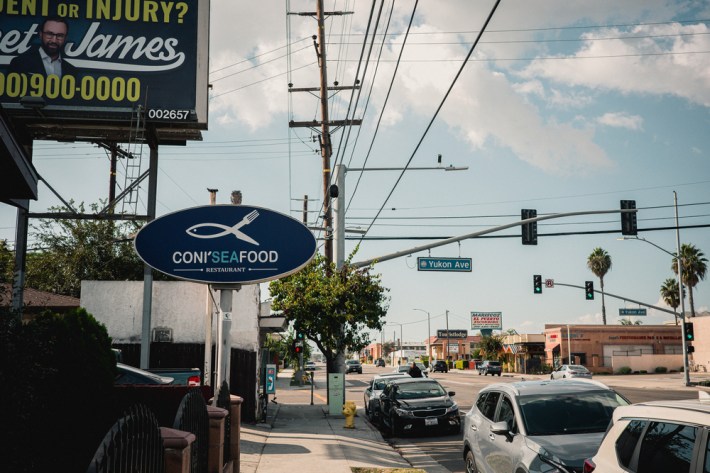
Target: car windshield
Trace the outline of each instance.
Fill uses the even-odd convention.
[[[584,366],[578,365],[570,365],[568,368],[569,370],[574,371],[586,372],[588,371]]]
[[[346,361],[346,364],[358,364],[360,363],[356,360],[350,360]]]
[[[614,409],[619,406],[628,404],[624,399],[612,391],[592,391],[583,393],[522,396],[519,401],[524,427],[529,436],[548,435],[562,435],[588,433],[601,433],[605,432],[611,419]]]
[[[398,376],[394,377],[389,377],[380,379],[376,379],[374,382],[373,389],[376,390],[384,390],[385,387],[394,379],[409,378],[406,376]]]
[[[500,366],[500,362],[496,361],[490,361],[486,364],[489,366]]]
[[[446,391],[438,383],[432,382],[417,382],[413,383],[399,384],[396,396],[397,399],[414,399],[434,397],[440,397],[446,395]]]

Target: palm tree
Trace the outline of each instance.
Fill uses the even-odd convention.
[[[675,310],[679,307],[680,303],[679,290],[677,280],[672,278],[667,278],[664,282],[660,289],[660,293],[664,301],[667,305]],[[678,316],[676,312],[675,317],[675,324],[678,325]],[[685,289],[684,294],[685,296]]]
[[[607,325],[604,298],[604,277],[610,269],[611,271],[612,263],[610,255],[602,248],[599,247],[594,249],[588,258],[587,263],[588,268],[600,279],[600,284],[602,296],[602,314],[603,324]]]
[[[681,244],[680,257],[682,265],[682,282],[688,288],[689,300],[691,312],[691,317],[695,317],[694,301],[693,296],[693,289],[699,281],[705,279],[707,272],[707,260],[701,250],[690,244]],[[673,257],[672,269],[676,275],[678,269],[677,255]]]

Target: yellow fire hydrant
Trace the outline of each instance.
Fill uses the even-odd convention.
[[[356,412],[356,404],[352,401],[347,401],[344,403],[342,412],[345,417],[345,428],[349,428],[351,429],[355,428],[354,423],[354,419]]]

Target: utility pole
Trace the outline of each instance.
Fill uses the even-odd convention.
[[[449,321],[448,314],[449,316],[449,311],[447,308],[446,313],[446,362],[448,367],[449,359]]]
[[[303,224],[307,226],[308,222],[308,195],[304,195],[303,203],[302,218]]]
[[[360,86],[340,86],[328,87],[326,43],[324,22],[327,16],[350,14],[353,12],[325,12],[323,8],[323,0],[316,0],[316,12],[295,13],[300,16],[315,16],[317,23],[317,35],[313,36],[320,72],[320,83],[318,88],[295,88],[289,83],[289,92],[319,92],[321,114],[320,133],[319,137],[322,160],[323,206],[323,224],[325,232],[324,255],[329,264],[333,262],[333,246],[331,197],[337,197],[337,187],[330,191],[332,144],[330,126],[360,125],[363,120],[343,120],[331,122],[329,116],[328,102],[329,98],[328,91],[333,90],[338,91],[350,89],[358,89]],[[303,127],[314,128],[318,123],[314,121],[297,122],[292,120],[288,123],[290,127]]]

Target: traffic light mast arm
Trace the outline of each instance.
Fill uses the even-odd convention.
[[[365,267],[377,262],[382,262],[438,247],[468,239],[496,232],[510,228],[526,224],[545,220],[582,215],[605,214],[631,212],[636,212],[637,210],[616,209],[616,210],[583,211],[551,214],[522,220],[482,230],[457,237],[453,237],[424,245],[359,262],[352,263],[351,267],[358,268]]]
[[[618,296],[607,292],[603,292],[595,289],[594,292],[610,297],[625,301],[634,303],[650,308],[671,314],[678,315],[678,313],[669,309],[648,304],[625,297]],[[585,290],[585,287],[571,284],[561,283],[555,281],[555,286],[563,286],[582,289]]]

